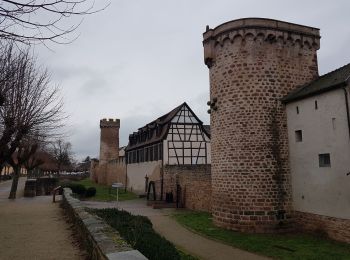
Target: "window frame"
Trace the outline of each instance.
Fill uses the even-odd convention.
[[[302,130],[295,130],[295,142],[303,142],[303,134]]]
[[[329,169],[331,166],[331,160],[330,153],[321,153],[323,154],[318,154],[319,160],[319,167],[322,168],[328,167]]]

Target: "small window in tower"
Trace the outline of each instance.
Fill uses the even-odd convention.
[[[324,153],[326,154],[319,154],[319,167],[331,167],[330,156],[330,154],[328,153]]]
[[[296,130],[295,133],[295,138],[296,142],[302,142],[302,130]]]
[[[332,118],[332,125],[334,131],[336,128],[336,118]]]
[[[299,107],[297,105],[296,110],[297,114],[299,114]]]
[[[319,109],[318,108],[318,104],[316,99],[315,101],[315,110]]]

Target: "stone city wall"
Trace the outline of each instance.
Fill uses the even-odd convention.
[[[164,167],[163,201],[166,197],[165,194],[171,192],[172,192],[175,203],[177,198],[176,196],[177,184],[179,184],[181,188],[181,197],[179,198],[180,206],[190,209],[211,212],[211,174],[210,165],[199,165],[187,166],[183,165],[179,166],[175,165],[169,165]],[[160,182],[157,182],[156,188],[157,192],[157,198],[160,198]]]
[[[300,231],[304,231],[309,232],[323,234],[330,238],[338,241],[350,243],[350,219],[343,219],[325,216],[310,213],[295,211],[294,214],[294,218],[296,224],[296,228]]]
[[[121,162],[111,161],[107,163],[102,165],[98,165],[93,169],[92,174],[91,174],[94,181],[100,184],[106,185],[110,186],[113,183],[123,183],[125,186],[126,178],[126,167],[125,163]]]

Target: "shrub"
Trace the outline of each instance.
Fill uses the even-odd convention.
[[[139,250],[143,254],[150,260],[177,260],[181,259],[180,255],[172,243],[162,237],[153,230],[152,224],[148,218],[141,216],[134,216],[125,211],[120,211],[116,209],[94,209],[90,212],[94,213],[105,220],[108,224],[118,231],[123,238],[135,249]]]
[[[73,184],[75,185],[71,186],[72,191],[77,194],[80,195],[85,195],[86,191],[86,189],[84,185],[80,184]]]
[[[85,197],[92,197],[96,195],[96,188],[94,187],[90,187],[86,190]]]
[[[71,182],[66,182],[68,183],[63,183],[60,185],[64,188],[69,188],[71,189],[73,193],[75,193],[79,195],[85,195],[86,191],[86,189],[84,185]]]

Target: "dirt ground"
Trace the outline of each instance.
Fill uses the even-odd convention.
[[[11,182],[6,182],[0,183],[0,260],[15,259],[33,259],[37,260],[44,259],[86,259],[86,254],[79,246],[79,244],[75,238],[72,228],[63,214],[63,209],[59,208],[59,203],[52,203],[52,196],[42,196],[31,198],[22,198],[24,182],[23,178],[20,183],[18,198],[12,201],[7,199],[9,188]]]

